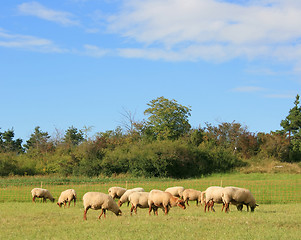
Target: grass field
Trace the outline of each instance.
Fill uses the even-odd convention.
[[[180,180],[176,179],[163,179],[97,178],[93,179],[83,178],[32,177],[13,177],[0,179],[0,239],[121,239],[215,239],[300,239],[301,219],[301,174],[225,174],[223,175],[215,175],[205,178]],[[239,212],[232,205],[228,214],[221,212],[221,205],[216,205],[216,212],[204,213],[202,206],[197,207],[193,201],[185,211],[179,208],[172,208],[166,217],[160,210],[158,216],[149,216],[147,209],[138,209],[138,214],[130,217],[130,208],[124,204],[121,208],[124,215],[117,217],[109,211],[106,219],[98,220],[99,211],[89,210],[87,215],[88,220],[84,222],[83,217],[82,195],[88,191],[94,191],[107,192],[108,188],[115,185],[129,188],[141,186],[147,191],[155,188],[162,189],[172,186],[180,185],[186,188],[192,188],[203,190],[210,186],[214,185],[246,187],[250,189],[259,205],[253,214],[245,211]],[[41,186],[50,190],[56,199],[62,191],[68,188],[74,188],[78,195],[77,206],[64,209],[51,202],[42,203],[38,200],[35,204],[31,202],[30,189]]]
[[[178,208],[172,208],[166,217],[160,210],[158,216],[149,216],[147,209],[138,209],[137,215],[129,216],[130,208],[126,206],[122,206],[123,215],[119,217],[110,212],[107,213],[107,218],[98,220],[99,211],[89,210],[87,215],[88,221],[83,221],[83,207],[81,203],[74,207],[66,208],[59,208],[55,203],[33,203],[27,202],[17,203],[10,202],[6,203],[0,203],[0,239],[99,239],[173,239],[274,239],[300,239],[301,219],[301,204],[264,204],[255,209],[254,213],[244,211],[239,213],[232,205],[228,214],[221,212],[221,206],[216,206],[216,212],[203,213],[203,207],[198,207],[193,203],[185,210]]]

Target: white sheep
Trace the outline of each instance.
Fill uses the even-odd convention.
[[[144,192],[144,189],[142,188],[132,188],[134,189],[129,189],[123,194],[118,202],[118,206],[121,207],[123,203],[128,202],[128,206],[129,204],[129,200],[128,198],[131,193],[136,192]]]
[[[212,187],[208,187],[206,190],[202,192],[201,197],[201,202],[204,203],[205,203],[204,211],[206,212],[206,208],[208,207],[208,212],[209,210],[210,206],[212,211],[215,211],[213,207],[214,205],[214,203],[223,203],[222,195],[223,187],[215,186],[210,186]],[[223,212],[224,205],[224,203],[223,206],[222,210]]]
[[[53,202],[55,201],[55,200],[49,191],[50,190],[39,188],[35,188],[31,190],[32,197],[32,201],[35,202],[35,199],[38,198],[43,198],[43,202],[46,202],[46,199],[48,199]]]
[[[133,211],[133,209],[136,215],[137,213],[137,207],[142,208],[149,208],[148,201],[149,192],[133,192],[133,193],[129,195],[128,199],[132,206],[131,209],[131,216]]]
[[[103,213],[105,219],[106,215],[106,210],[109,210],[116,214],[116,216],[118,216],[122,214],[121,210],[119,208],[116,203],[110,195],[104,193],[98,192],[88,192],[83,195],[84,214],[84,220],[88,220],[87,219],[86,215],[88,210],[90,208],[94,210],[102,209],[102,211],[98,218],[99,218],[99,220]]]
[[[183,199],[185,203],[186,203],[188,207],[189,205],[188,201],[196,201],[196,205],[198,205],[199,201],[201,204],[202,200],[201,202],[202,199],[201,198],[202,192],[194,189],[185,189],[183,192]]]
[[[158,214],[158,208],[160,208],[164,209],[165,215],[167,215],[169,211],[170,207],[178,206],[182,208],[183,209],[187,209],[183,200],[177,197],[174,197],[171,193],[167,192],[163,192],[159,190],[153,190],[151,191],[150,191],[148,199],[149,211],[149,215],[153,209],[154,210],[157,216]]]
[[[173,196],[183,198],[183,192],[185,189],[185,188],[181,186],[177,186],[175,187],[171,187],[166,189],[165,192],[168,192],[172,194]]]
[[[116,198],[120,199],[122,195],[126,192],[127,189],[120,187],[112,187],[108,189],[108,192],[110,196],[114,199]]]
[[[74,207],[76,204],[77,195],[74,189],[68,189],[64,191],[63,191],[58,199],[57,205],[60,207],[61,207],[63,203],[65,208],[66,206],[67,201],[68,203],[68,207],[70,207],[70,204],[73,199],[74,203]]]
[[[229,205],[230,203],[236,205],[238,210],[242,210],[243,204],[247,206],[247,210],[249,210],[249,206],[251,207],[251,211],[252,213],[257,205],[255,199],[250,191],[250,190],[244,188],[232,187],[225,187],[222,192],[222,199],[225,205],[225,212],[229,212]]]

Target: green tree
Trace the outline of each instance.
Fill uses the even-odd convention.
[[[289,148],[289,152],[288,161],[293,162],[300,161],[301,157],[301,113],[300,98],[298,93],[294,102],[294,106],[293,108],[289,110],[289,113],[287,117],[283,120],[282,120],[280,125],[282,126],[285,132],[288,132]]]
[[[72,126],[66,130],[66,132],[63,141],[70,146],[76,146],[80,144],[80,143],[84,141],[84,134],[82,130],[78,130],[78,129]]]
[[[177,139],[187,133],[188,133],[191,127],[188,121],[188,117],[192,115],[190,114],[191,108],[184,106],[180,104],[175,100],[168,100],[162,96],[155,99],[151,101],[146,105],[150,106],[144,112],[144,114],[149,116],[147,121],[145,122],[145,126],[144,133],[149,136],[151,136],[155,139],[169,139],[173,140]]]
[[[22,146],[22,139],[19,139],[19,138],[15,140],[13,139],[15,134],[14,133],[14,129],[12,129],[2,132],[4,133],[0,132],[0,152],[9,152],[22,153],[24,150]]]
[[[288,131],[289,136],[289,140],[291,140],[291,136],[299,133],[301,128],[301,108],[300,104],[299,95],[297,94],[294,104],[294,106],[293,108],[289,110],[289,114],[288,115],[284,120],[282,120],[280,124],[287,133]]]
[[[37,126],[34,131],[34,133],[32,133],[29,139],[29,140],[26,141],[26,144],[24,144],[24,147],[29,150],[30,149],[35,149],[42,152],[48,152],[48,151],[53,149],[53,144],[50,142],[49,141],[50,137],[48,133],[49,132],[43,132],[41,131],[39,126]]]

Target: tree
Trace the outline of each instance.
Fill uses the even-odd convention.
[[[177,139],[187,133],[188,133],[191,127],[188,121],[188,117],[192,115],[190,114],[191,108],[184,106],[180,104],[175,100],[168,100],[162,96],[155,99],[151,101],[146,105],[150,106],[144,112],[145,115],[149,115],[148,119],[145,123],[145,127],[144,131],[147,135],[151,135],[154,139],[169,139],[173,140]]]
[[[298,94],[297,95],[294,103],[295,105],[291,110],[290,108],[289,113],[285,120],[282,120],[280,124],[283,128],[285,131],[289,133],[289,141],[291,140],[291,136],[299,133],[301,128],[301,108],[299,98],[300,98]]]
[[[301,153],[301,113],[300,98],[298,93],[294,102],[294,107],[290,110],[288,116],[284,119],[286,120],[282,120],[280,125],[283,127],[284,131],[288,132],[288,138],[290,147],[288,161],[300,161]]]
[[[72,146],[74,146],[78,145],[82,142],[84,141],[84,135],[82,131],[83,130],[78,130],[78,129],[72,126],[66,130],[66,132],[64,138],[64,142]]]
[[[0,132],[0,152],[9,152],[22,153],[24,150],[22,146],[22,139],[19,139],[19,138],[15,140],[13,139],[15,134],[14,133],[14,129],[12,129],[2,132],[4,133]]]
[[[53,144],[49,142],[50,137],[48,133],[49,132],[43,132],[41,131],[39,126],[38,125],[35,129],[33,134],[31,134],[31,136],[24,146],[27,149],[36,149],[42,152],[46,152],[51,149],[53,148]]]

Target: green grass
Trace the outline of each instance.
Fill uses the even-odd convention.
[[[185,211],[179,208],[172,208],[167,216],[163,215],[162,211],[159,211],[159,216],[149,216],[147,209],[138,209],[137,215],[129,216],[130,208],[122,205],[123,216],[117,217],[109,211],[106,219],[98,220],[99,211],[89,210],[87,215],[88,221],[83,221],[83,208],[80,203],[75,207],[65,208],[59,208],[56,204],[50,203],[31,203],[27,202],[19,203],[8,202],[6,203],[0,203],[0,239],[7,239],[108,239],[175,239],[274,239],[300,239],[301,208],[301,204],[271,204],[267,205],[263,204],[256,208],[254,213],[244,211],[239,213],[232,205],[229,214],[220,211],[221,207],[218,205],[215,212],[203,213],[203,207],[196,207],[193,202]]]

